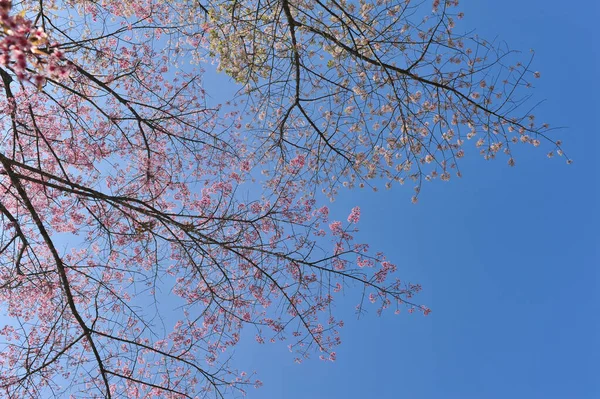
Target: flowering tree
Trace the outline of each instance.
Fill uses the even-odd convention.
[[[451,178],[471,141],[486,159],[503,152],[512,166],[511,147],[548,143],[552,154],[563,155],[559,143],[548,137],[548,126],[536,124],[532,113],[523,110],[530,78],[540,77],[525,63],[510,64],[514,54],[483,40],[453,33],[455,22],[462,17],[455,0],[418,2],[387,0],[348,2],[341,0],[217,0],[205,3],[195,0],[84,0],[0,1],[1,142],[0,147],[0,306],[8,321],[0,330],[0,393],[7,397],[152,397],[183,398],[223,396],[257,382],[249,375],[231,368],[221,354],[238,342],[243,328],[254,330],[257,341],[287,340],[298,361],[317,351],[323,359],[334,360],[340,322],[330,313],[337,291],[356,289],[359,311],[365,302],[373,302],[380,313],[385,309],[430,312],[411,300],[420,287],[394,278],[395,265],[352,238],[361,213],[354,207],[345,221],[329,221],[328,208],[319,204],[320,190],[333,199],[340,187],[416,182],[415,203],[423,180]],[[214,64],[239,84],[239,91],[230,104],[212,105],[202,86],[203,67]],[[163,295],[172,295],[178,313],[165,312]]]

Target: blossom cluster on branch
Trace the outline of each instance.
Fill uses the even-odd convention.
[[[52,49],[48,42],[48,37],[42,28],[34,26],[32,21],[26,18],[24,11],[16,15],[11,15],[12,5],[12,0],[0,0],[0,7],[0,61],[0,65],[10,69],[19,80],[26,80],[31,82],[41,89],[47,77],[58,78],[68,75],[69,68],[63,61],[63,51],[56,49]]]

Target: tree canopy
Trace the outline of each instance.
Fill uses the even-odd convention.
[[[552,140],[550,127],[535,121],[528,91],[540,73],[530,68],[531,55],[522,60],[503,44],[491,43],[472,34],[455,33],[455,26],[462,17],[457,1],[361,0],[65,0],[0,0],[1,143],[0,148],[0,308],[11,321],[0,330],[0,393],[11,398],[81,397],[130,398],[146,397],[187,398],[228,395],[261,383],[251,374],[229,367],[227,351],[238,343],[242,329],[253,331],[258,342],[286,340],[299,363],[312,354],[334,361],[341,325],[332,307],[339,291],[355,292],[359,311],[368,305],[383,310],[429,313],[429,309],[412,298],[422,287],[396,278],[394,262],[354,238],[361,210],[353,207],[345,221],[331,220],[323,199],[333,200],[342,187],[387,187],[407,183],[414,187],[413,202],[417,202],[423,182],[460,176],[459,162],[471,150],[488,159],[502,157],[513,167],[512,147],[546,145],[550,155],[564,156],[560,142]],[[215,70],[229,75],[239,90],[229,101],[217,105],[203,78]],[[160,297],[172,295],[178,310],[166,312]]]

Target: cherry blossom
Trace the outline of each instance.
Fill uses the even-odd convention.
[[[336,318],[334,304],[341,295],[355,295],[358,312],[371,305],[380,315],[387,311],[429,314],[431,310],[415,300],[421,286],[398,279],[396,263],[359,240],[361,208],[341,209],[341,220],[334,220],[335,211],[322,204],[343,189],[413,183],[412,202],[418,202],[424,181],[460,176],[459,161],[471,151],[488,160],[504,156],[513,167],[513,146],[549,146],[546,155],[571,162],[546,123],[538,123],[523,100],[540,74],[508,51],[478,37],[454,33],[462,16],[456,0],[413,2],[403,0],[359,1],[284,0],[272,1],[76,0],[20,1],[0,0],[0,191],[0,312],[10,320],[0,327],[0,396],[14,398],[85,397],[124,398],[194,398],[238,394],[263,384],[253,371],[234,369],[227,360],[246,330],[261,344],[285,341],[298,363],[315,354],[326,361],[335,361],[344,323]],[[216,102],[204,79],[209,68],[227,74],[239,90],[229,101]]]

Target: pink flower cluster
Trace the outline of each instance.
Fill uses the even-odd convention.
[[[359,222],[360,218],[360,208],[357,206],[352,209],[351,212],[348,217],[347,220],[349,223],[353,223],[355,224]]]
[[[11,17],[12,1],[8,0],[0,0],[0,64],[12,70],[19,80],[28,80],[40,87],[44,84],[47,77],[59,77],[68,75],[68,67],[60,64],[64,54],[59,50],[48,50],[39,48],[48,44],[47,35],[41,28],[33,26],[32,22],[21,14]],[[35,73],[28,69],[28,60],[33,61],[36,68]]]

